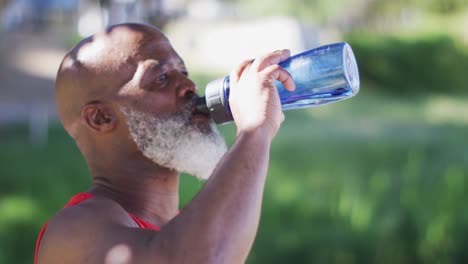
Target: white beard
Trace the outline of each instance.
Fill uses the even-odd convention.
[[[126,117],[128,126],[132,137],[138,148],[144,156],[150,159],[157,164],[177,171],[191,174],[200,179],[208,179],[222,157],[226,152],[226,144],[213,122],[211,122],[208,127],[199,127],[193,124],[190,119],[192,114],[187,106],[179,113],[163,117],[155,117],[150,114],[133,110],[122,106],[122,111]]]

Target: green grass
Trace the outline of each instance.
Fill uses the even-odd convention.
[[[468,127],[467,112],[468,98],[440,95],[401,97],[370,93],[368,89],[363,88],[357,97],[324,107],[290,111],[286,113],[286,119],[272,146],[269,176],[265,192],[261,224],[249,263],[464,263],[467,259],[464,248],[468,227],[468,207],[465,202],[468,197]],[[27,126],[3,127],[0,131],[0,263],[31,263],[36,236],[43,223],[57,211],[74,193],[86,190],[90,184],[89,174],[84,161],[73,142],[58,124],[50,126],[48,144],[42,147],[29,145]],[[183,176],[181,184],[181,205],[187,204],[203,183],[189,176]],[[235,129],[232,124],[219,127],[230,145],[234,139]]]

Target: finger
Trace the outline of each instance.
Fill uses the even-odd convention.
[[[239,81],[240,77],[247,67],[254,61],[253,59],[249,59],[242,62],[238,65],[236,69],[233,70],[230,74],[230,82],[232,83],[236,83]]]
[[[263,70],[267,67],[271,65],[278,64],[283,61],[290,57],[290,51],[287,49],[282,49],[284,50],[279,50],[265,55],[261,57],[256,59],[252,64],[252,68],[258,71],[259,72]]]
[[[296,88],[294,81],[290,73],[287,71],[282,67],[276,64],[274,64],[264,69],[263,73],[267,75],[271,76],[276,80],[277,80],[282,83],[286,90],[290,91],[290,92],[295,90]]]

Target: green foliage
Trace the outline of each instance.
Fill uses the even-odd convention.
[[[291,0],[287,1],[279,0],[258,0],[254,1],[250,0],[229,0],[240,3],[240,5],[246,13],[255,16],[267,16],[276,15],[296,17],[302,21],[327,21],[332,17],[337,16],[344,6],[348,6],[352,4],[352,0],[331,1],[319,0]]]
[[[380,14],[397,13],[402,11],[403,9],[408,8],[425,11],[433,12],[443,14],[451,14],[462,10],[468,6],[468,1],[464,0],[375,0],[369,2],[369,16],[377,13]]]
[[[223,0],[226,2],[233,2],[241,5],[246,13],[254,16],[275,15],[294,16],[302,21],[315,22],[321,22],[326,23],[334,20],[338,21],[350,14],[353,15],[365,16],[365,19],[371,18],[376,19],[383,15],[394,14],[400,15],[402,11],[409,9],[432,13],[447,14],[452,14],[463,10],[468,7],[468,0],[380,0],[364,1],[342,0],[338,1],[320,0],[291,0],[287,1],[277,0]]]
[[[468,1],[464,0],[412,0],[416,5],[421,6],[431,11],[433,11],[444,14],[448,14],[456,12],[468,6]]]
[[[466,93],[466,86],[468,82],[468,76],[465,71],[468,67],[468,53],[466,47],[458,43],[451,37],[442,35],[432,36],[413,37],[409,38],[392,36],[383,36],[355,33],[348,36],[348,40],[353,48],[359,67],[360,75],[364,81],[390,92],[407,94],[421,92]]]

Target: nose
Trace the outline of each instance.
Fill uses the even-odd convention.
[[[179,82],[178,96],[187,99],[193,99],[195,96],[196,88],[197,90],[195,83],[190,79],[186,76],[181,74],[182,75],[180,83]]]

